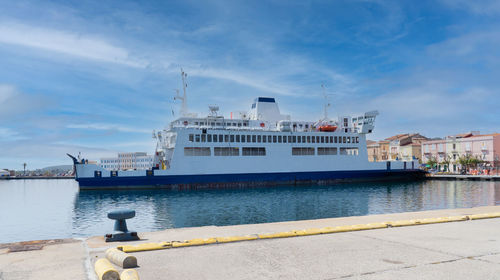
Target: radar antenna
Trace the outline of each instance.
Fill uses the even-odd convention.
[[[211,105],[209,106],[210,116],[215,117],[217,117],[219,109],[219,106],[215,105]]]

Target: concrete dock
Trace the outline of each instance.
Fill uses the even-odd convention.
[[[500,218],[378,229],[275,239],[259,240],[130,253],[137,258],[139,279],[403,279],[500,279]],[[140,244],[146,242],[155,242],[226,236],[281,232],[285,231],[403,220],[468,215],[484,213],[500,212],[500,205],[474,208],[441,210],[301,221],[218,227],[181,228],[149,233],[140,233],[141,241],[122,243],[105,243],[103,237],[94,237],[79,240],[73,239],[0,245],[0,279],[97,279],[92,264],[103,256],[105,249],[123,244]]]
[[[468,175],[448,174],[433,174],[428,176],[428,178],[436,180],[459,180],[478,181],[500,181],[500,175]]]

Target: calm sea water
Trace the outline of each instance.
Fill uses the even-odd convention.
[[[136,209],[136,217],[128,221],[129,228],[140,232],[160,230],[170,228],[203,226],[210,225],[230,225],[338,217],[386,213],[493,205],[500,205],[500,182],[436,181],[426,181],[399,183],[372,183],[344,184],[321,186],[286,186],[263,188],[220,190],[177,191],[157,190],[97,191],[79,191],[77,183],[73,180],[0,180],[0,243],[30,240],[102,235],[112,231],[113,221],[107,219],[106,212],[120,208]]]

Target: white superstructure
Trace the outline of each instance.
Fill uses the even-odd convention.
[[[155,157],[154,165],[166,173],[177,174],[250,173],[269,171],[273,172],[347,170],[366,168],[367,156],[365,135],[372,132],[377,111],[372,111],[353,117],[343,117],[337,121],[325,121],[317,122],[293,120],[287,115],[282,115],[274,98],[266,97],[257,97],[246,118],[228,119],[213,113],[204,118],[181,117],[170,124],[169,128],[156,133],[155,136],[158,140]],[[325,131],[319,130],[326,127]]]

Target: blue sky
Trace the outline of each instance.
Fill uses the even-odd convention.
[[[207,104],[218,104],[224,114],[247,110],[255,96],[275,96],[282,111],[297,119],[317,120],[322,116],[322,82],[333,99],[330,117],[376,109],[381,112],[371,139],[382,139],[398,133],[418,132],[429,137],[439,137],[475,130],[485,133],[500,132],[500,1],[439,0],[431,1],[258,1],[10,1],[0,0],[0,168],[21,169],[24,161],[31,168],[70,163],[64,153],[81,153],[90,159],[113,155],[120,151],[154,151],[151,130],[164,128],[173,118],[172,109],[177,112],[179,106],[173,101],[174,89],[181,87],[179,70],[181,66],[188,74],[190,111],[207,114]]]

